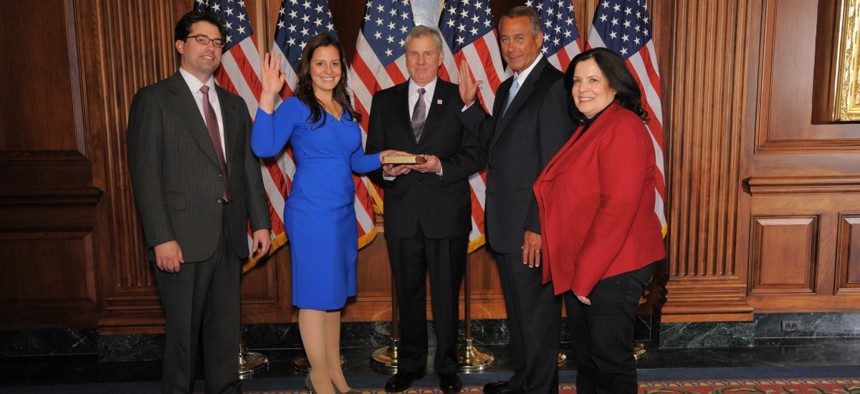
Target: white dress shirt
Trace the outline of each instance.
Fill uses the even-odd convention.
[[[214,110],[218,123],[222,151],[226,157],[226,153],[224,131],[221,109],[213,77],[208,80],[204,85],[209,86],[209,100]],[[195,100],[198,110],[204,122],[206,117],[203,108],[203,95],[200,89],[204,84],[184,69],[180,68],[179,71],[189,88]]]

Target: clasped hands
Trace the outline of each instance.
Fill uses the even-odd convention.
[[[440,173],[442,170],[441,162],[437,156],[426,154],[419,154],[419,156],[425,159],[425,162],[421,164],[387,164],[383,165],[383,175],[390,177],[394,177],[407,174],[412,171],[415,171],[423,173]],[[404,152],[398,152],[392,155],[404,155]]]

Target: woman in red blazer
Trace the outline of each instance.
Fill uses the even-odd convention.
[[[564,294],[577,366],[577,393],[636,393],[638,384],[632,346],[636,309],[645,285],[651,276],[656,262],[665,256],[661,225],[655,213],[654,147],[646,127],[647,115],[641,104],[641,95],[635,80],[620,57],[607,48],[595,48],[575,57],[566,72],[565,83],[572,97],[571,115],[582,124],[544,169],[534,186],[539,207],[542,241],[544,282],[552,282],[556,294]]]

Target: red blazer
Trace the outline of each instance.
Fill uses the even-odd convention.
[[[574,294],[588,296],[599,280],[639,269],[665,257],[661,223],[655,213],[654,147],[649,133],[638,116],[614,102],[595,121],[584,133],[581,126],[543,170],[533,187],[538,203],[542,238],[543,282],[552,282],[556,295],[573,289]]]

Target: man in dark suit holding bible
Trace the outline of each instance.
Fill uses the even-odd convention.
[[[156,285],[166,313],[166,339],[162,383],[162,393],[193,393],[198,343],[202,344],[206,393],[241,393],[238,371],[238,354],[240,338],[240,283],[241,261],[249,256],[247,236],[248,218],[253,230],[253,253],[264,257],[270,245],[270,218],[261,176],[260,166],[249,147],[251,123],[248,110],[242,99],[215,85],[213,74],[219,65],[225,42],[225,29],[216,16],[203,13],[188,13],[179,20],[175,29],[175,48],[180,56],[180,70],[170,78],[138,90],[130,110],[128,130],[128,162],[148,257],[153,262]]]
[[[405,165],[387,165],[369,177],[384,189],[385,232],[398,301],[401,339],[399,351],[398,371],[386,384],[386,391],[399,392],[408,389],[413,381],[423,376],[428,352],[426,304],[426,276],[429,271],[432,310],[437,342],[434,366],[439,377],[441,390],[446,393],[458,392],[462,387],[457,371],[457,353],[459,291],[467,259],[468,235],[471,228],[471,199],[468,178],[486,164],[486,153],[475,138],[461,128],[455,116],[463,107],[457,86],[437,78],[443,56],[441,36],[437,30],[426,26],[417,26],[406,36],[405,49],[409,81],[376,93],[373,98],[366,148],[367,153],[390,149],[419,153],[425,163]]]
[[[467,107],[458,116],[464,127],[479,138],[488,151],[486,214],[487,239],[496,256],[506,307],[514,375],[506,382],[490,383],[484,386],[484,393],[558,393],[557,358],[560,338],[561,298],[554,296],[552,284],[542,284],[542,272],[540,268],[540,222],[532,186],[543,168],[568,139],[576,126],[568,114],[567,95],[562,80],[564,74],[552,66],[541,53],[543,37],[539,15],[529,6],[517,6],[508,11],[500,18],[499,31],[502,56],[515,75],[498,86],[492,116],[486,113],[480,105],[473,105],[478,85],[462,66],[459,71],[460,93]]]

